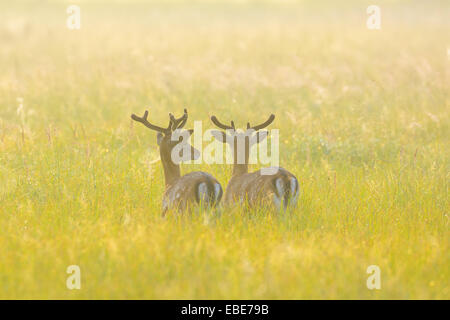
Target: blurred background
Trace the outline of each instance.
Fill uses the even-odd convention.
[[[0,1],[0,230],[0,298],[8,298],[336,298],[449,298],[449,239],[448,218],[450,74],[450,1],[436,1],[244,1]],[[166,125],[168,111],[180,116],[184,107],[189,109],[188,129],[196,119],[203,121],[203,128],[210,128],[209,115],[216,114],[223,122],[233,119],[240,128],[248,122],[262,122],[273,112],[277,117],[271,129],[280,129],[280,164],[297,175],[303,188],[298,211],[292,217],[273,217],[264,212],[249,217],[238,210],[227,212],[216,222],[198,217],[185,221],[160,219],[161,196],[165,186],[154,133],[131,123],[130,113],[140,114],[148,107],[152,123]],[[64,288],[66,266],[79,263],[83,273],[83,290],[75,292]],[[367,265],[379,264],[385,278],[381,292],[370,291],[365,287]],[[231,166],[203,165],[183,166],[183,172],[199,169],[213,173],[225,187],[231,173]],[[381,30],[367,29],[368,5],[378,5],[381,10]],[[81,28],[73,31],[67,27],[69,5],[80,6]]]

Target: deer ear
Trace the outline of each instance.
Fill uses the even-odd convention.
[[[181,129],[176,129],[172,135],[172,137],[176,139],[177,136],[178,138],[178,142],[182,142],[185,137],[187,139],[193,134],[194,130],[192,129],[187,130]],[[187,135],[185,134],[186,132],[187,134]]]
[[[157,144],[160,145],[161,145],[162,140],[163,138],[163,134],[159,132],[157,134]]]
[[[228,142],[226,140],[226,134],[224,132],[217,130],[210,130],[211,134],[216,140],[220,142],[224,143]]]

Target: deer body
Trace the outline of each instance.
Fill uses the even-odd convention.
[[[212,207],[216,205],[220,202],[223,192],[221,185],[213,176],[208,173],[199,171],[189,173],[185,175],[181,176],[179,162],[172,159],[172,152],[176,145],[183,141],[182,136],[178,139],[173,139],[173,132],[182,128],[187,120],[187,112],[185,108],[183,116],[177,119],[170,113],[170,123],[167,128],[162,128],[149,123],[147,119],[148,113],[146,110],[143,117],[139,117],[133,114],[132,119],[142,123],[149,128],[158,132],[157,140],[160,150],[160,156],[163,166],[165,181],[165,190],[162,203],[163,215],[169,210],[183,211],[191,209],[191,206],[198,204],[204,207]],[[184,149],[181,150],[181,160],[194,159],[199,155],[199,151],[189,145],[189,150],[188,154],[184,154]],[[192,134],[192,130],[188,130],[188,135]]]
[[[297,202],[300,190],[298,181],[296,177],[286,169],[279,167],[266,168],[264,175],[262,169],[248,174],[248,168],[250,148],[253,145],[260,142],[267,137],[267,131],[258,131],[268,126],[274,119],[273,114],[264,124],[252,127],[247,122],[247,131],[243,132],[237,132],[232,121],[230,127],[219,122],[215,116],[211,117],[212,122],[221,129],[227,130],[226,133],[221,131],[213,131],[212,134],[218,141],[230,143],[234,159],[232,176],[227,186],[224,200],[228,205],[237,202],[245,202],[251,207],[258,205],[273,205],[279,210],[295,206]],[[238,150],[238,139],[244,139],[243,150]],[[239,152],[243,160],[239,161]],[[267,174],[267,172],[273,172],[273,174]]]
[[[260,205],[274,204],[277,209],[285,208],[289,205],[293,206],[297,201],[299,193],[299,186],[298,181],[294,175],[283,168],[277,167],[278,172],[273,175],[263,175],[260,170],[250,173],[246,173],[234,176],[230,180],[227,186],[224,201],[228,204],[238,201],[241,202],[247,201],[250,206]]]
[[[183,211],[187,209],[194,203],[201,204],[205,206],[209,206],[217,204],[221,199],[223,192],[220,183],[211,175],[205,172],[198,171],[189,173],[175,180],[173,184],[167,186],[163,198],[163,212],[174,208],[180,211]]]

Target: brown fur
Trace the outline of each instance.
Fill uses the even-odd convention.
[[[223,191],[219,182],[211,175],[205,172],[191,172],[181,177],[179,164],[173,162],[171,155],[173,148],[182,140],[172,141],[172,132],[183,127],[187,120],[187,112],[185,108],[183,117],[176,119],[173,115],[169,114],[170,118],[169,124],[167,128],[163,128],[149,123],[147,119],[148,113],[146,110],[143,117],[139,117],[133,114],[132,119],[142,123],[147,127],[158,132],[158,143],[160,150],[160,156],[164,171],[165,183],[165,191],[163,197],[163,216],[168,210],[185,211],[195,204],[200,204],[203,206],[214,206],[218,204],[221,199]],[[193,160],[198,151],[191,146],[190,151],[190,159]],[[205,203],[201,201],[204,194]],[[199,189],[203,185],[206,189]],[[192,135],[192,129],[188,132]],[[206,196],[202,191],[206,191]]]
[[[288,205],[295,205],[299,191],[299,185],[298,181],[294,175],[285,169],[278,167],[276,173],[272,175],[263,175],[260,170],[248,174],[249,149],[252,145],[260,142],[267,136],[267,132],[263,133],[257,131],[266,127],[274,120],[275,116],[271,115],[267,121],[262,124],[252,127],[247,122],[247,130],[253,130],[244,132],[237,132],[232,120],[230,126],[222,124],[215,116],[211,117],[212,122],[221,129],[227,130],[227,132],[217,131],[212,132],[213,136],[218,140],[225,143],[232,143],[233,156],[234,160],[232,177],[227,185],[224,202],[229,205],[238,202],[246,202],[250,207],[265,204],[273,204],[280,209],[282,205],[285,210]],[[239,163],[238,158],[237,142],[239,138],[245,139],[243,159],[243,163]],[[279,181],[279,185],[277,188],[277,181]]]

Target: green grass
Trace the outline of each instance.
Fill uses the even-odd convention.
[[[339,5],[330,1],[277,4],[273,1],[226,4],[209,1],[192,5],[184,2],[115,4],[81,2],[82,29],[74,32],[65,28],[67,2],[20,2],[13,5],[5,1],[0,6],[0,298],[61,298],[65,299],[106,298],[190,299],[231,298],[308,299],[312,298],[375,299],[449,299],[449,168],[450,58],[447,54],[450,7],[445,1],[379,1],[382,11],[382,30],[366,30],[366,5],[354,1]],[[166,125],[168,111],[179,115],[186,106],[190,113],[188,126],[201,119],[205,128],[212,128],[207,117],[213,113],[225,120],[232,118],[242,127],[249,119],[260,123],[272,112],[277,116],[272,128],[280,128],[280,164],[298,176],[302,190],[298,209],[288,215],[274,215],[262,209],[248,214],[238,208],[222,210],[220,216],[199,215],[161,218],[161,199],[164,187],[161,163],[152,163],[158,156],[155,133],[131,123],[130,113],[141,113],[148,105],[153,122]],[[199,169],[213,173],[225,188],[232,171],[228,165],[183,165],[183,173]],[[82,290],[66,289],[66,268],[73,263],[81,267]],[[374,264],[381,267],[381,290],[366,289],[366,267]],[[20,110],[18,97],[24,100]]]

